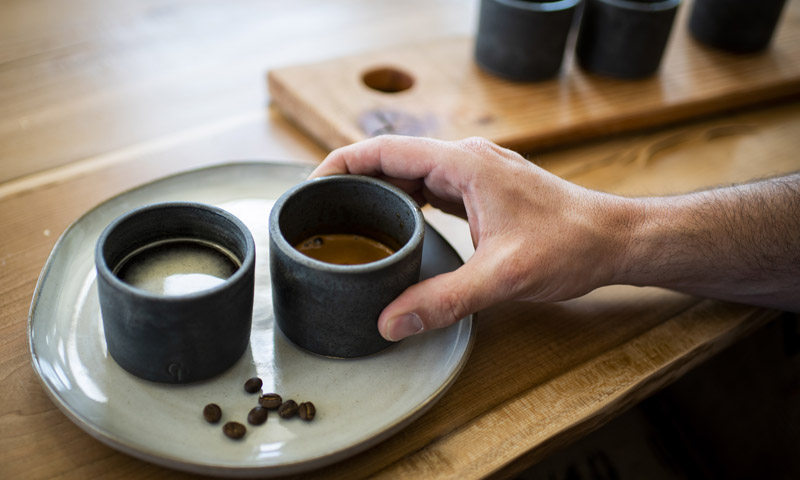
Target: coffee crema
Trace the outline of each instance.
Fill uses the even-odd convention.
[[[356,234],[323,234],[310,237],[297,244],[293,247],[310,258],[333,264],[348,265],[364,264],[377,261],[392,255],[395,250],[375,239]]]
[[[121,261],[114,273],[123,282],[149,292],[164,295],[182,295],[209,289],[221,284],[238,270],[240,264],[234,255],[218,246],[207,242],[191,239],[174,239],[151,244],[136,250]]]

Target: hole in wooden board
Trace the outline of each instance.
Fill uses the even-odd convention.
[[[414,78],[410,75],[398,69],[389,67],[382,67],[367,71],[362,77],[364,84],[372,89],[386,93],[396,93],[410,89],[414,83]]]

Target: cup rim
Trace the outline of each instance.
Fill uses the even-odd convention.
[[[123,291],[127,295],[152,301],[175,302],[189,301],[213,295],[244,279],[255,265],[255,242],[247,226],[236,216],[224,209],[208,204],[198,202],[176,201],[154,203],[135,208],[119,216],[106,226],[98,238],[95,249],[95,262],[97,273],[101,276],[115,288]],[[113,273],[103,254],[103,247],[106,243],[109,236],[117,227],[135,216],[151,211],[171,208],[190,208],[208,211],[220,216],[231,222],[245,237],[245,254],[238,269],[229,277],[222,282],[211,287],[193,292],[175,295],[168,295],[151,292],[126,283]]]
[[[385,181],[372,177],[353,174],[336,174],[307,180],[292,187],[282,194],[273,206],[269,220],[269,232],[272,243],[294,262],[319,270],[342,274],[358,274],[382,269],[400,261],[418,247],[423,240],[425,220],[420,208],[414,200],[403,190]],[[305,190],[316,188],[319,184],[330,183],[341,183],[344,182],[368,183],[389,191],[401,198],[405,204],[409,206],[416,221],[411,237],[402,247],[390,255],[382,259],[367,263],[350,265],[334,264],[312,258],[300,252],[286,240],[281,231],[278,221],[282,210],[288,200],[295,195]]]
[[[552,12],[566,10],[574,7],[584,0],[559,0],[546,2],[538,1],[512,0],[494,0],[496,3],[505,5],[509,7],[525,10],[539,12]]]
[[[655,12],[673,9],[680,5],[682,0],[664,0],[651,2],[632,0],[594,0],[594,1],[623,9],[650,12]]]

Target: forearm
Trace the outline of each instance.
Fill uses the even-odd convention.
[[[631,199],[628,207],[634,220],[628,237],[625,259],[618,270],[618,283],[660,286],[699,295],[796,311],[800,311],[800,173],[739,186],[717,189],[674,197]]]

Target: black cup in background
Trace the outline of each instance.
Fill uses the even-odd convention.
[[[576,9],[582,0],[529,1],[521,0],[482,0],[481,4],[475,52],[476,61],[481,68],[494,75],[517,81],[537,81],[549,79],[557,75],[560,71],[567,41]]]
[[[658,70],[674,21],[681,0],[586,0],[576,46],[576,57],[580,66],[589,72],[621,78],[640,78],[652,75]]]
[[[254,295],[255,245],[251,234],[245,225],[232,214],[215,206],[188,202],[169,202],[140,207],[120,216],[109,224],[99,237],[95,251],[99,301],[107,346],[111,356],[123,369],[145,380],[167,383],[185,383],[206,379],[223,372],[241,357],[249,343]],[[221,284],[208,289],[181,295],[156,294],[133,286],[120,279],[115,271],[131,253],[146,246],[175,239],[190,239],[220,246],[235,255],[240,265],[235,273]]]
[[[734,53],[753,53],[763,50],[769,45],[779,20],[785,0],[695,0],[689,19],[689,31],[700,43]]]

